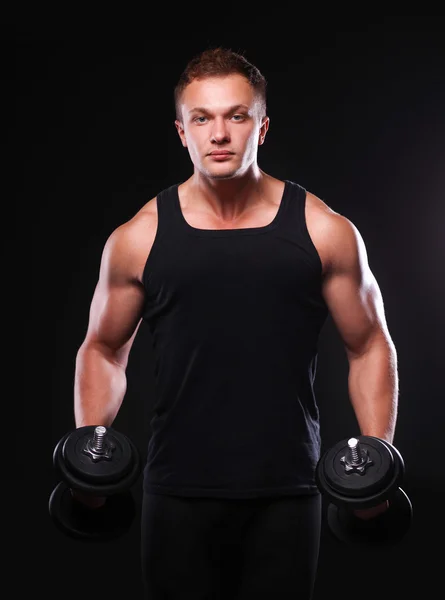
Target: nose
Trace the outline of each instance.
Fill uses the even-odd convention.
[[[215,118],[213,122],[211,141],[219,144],[225,142],[229,141],[230,139],[229,131],[224,117],[220,116]]]

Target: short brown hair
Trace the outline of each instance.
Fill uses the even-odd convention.
[[[266,113],[266,90],[267,82],[264,76],[255,65],[245,58],[245,56],[228,48],[217,47],[215,48],[209,48],[197,55],[189,61],[179,78],[174,90],[174,97],[176,116],[177,120],[181,120],[180,102],[181,96],[185,88],[195,79],[199,79],[210,77],[226,76],[232,74],[239,74],[245,77],[257,94],[262,104],[262,111],[264,116]]]

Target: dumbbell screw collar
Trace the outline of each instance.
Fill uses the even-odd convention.
[[[110,441],[106,439],[106,435],[107,429],[103,426],[97,426],[94,430],[92,438],[88,439],[84,448],[83,452],[89,456],[95,462],[102,460],[110,460],[112,456],[112,452],[114,449],[114,445]]]
[[[369,457],[367,450],[361,448],[359,440],[356,438],[350,438],[348,441],[348,447],[345,456],[341,457],[340,461],[344,466],[346,473],[356,472],[363,475],[368,467],[374,463]]]

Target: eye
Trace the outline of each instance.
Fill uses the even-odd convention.
[[[235,114],[237,115],[233,115],[232,119],[233,118],[237,120],[243,120],[245,119],[245,115],[241,114]]]
[[[202,123],[204,122],[202,120],[206,119],[206,117],[202,116],[198,116],[193,119],[193,122]]]

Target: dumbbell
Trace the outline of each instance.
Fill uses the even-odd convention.
[[[389,442],[373,436],[359,436],[340,441],[322,455],[316,466],[316,481],[320,491],[327,501],[326,519],[329,531],[338,541],[350,544],[375,545],[392,545],[400,542],[410,528],[413,514],[412,504],[408,496],[400,486],[405,474],[405,464],[400,452]],[[354,511],[379,506],[387,501],[388,508],[376,516],[366,519],[357,516]]]
[[[49,511],[51,519],[58,529],[70,537],[85,541],[107,541],[121,536],[129,529],[136,515],[136,505],[131,489],[141,472],[141,457],[138,449],[128,437],[112,428],[100,426],[83,426],[65,434],[56,445],[53,452],[53,464],[57,478],[60,480],[49,497]],[[92,509],[72,495],[72,490],[77,490],[83,494],[106,498],[102,507]]]

